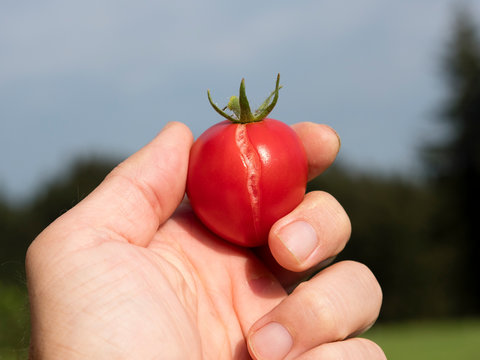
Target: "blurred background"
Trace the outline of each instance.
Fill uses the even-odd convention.
[[[324,122],[337,130],[343,143],[336,165],[309,185],[309,190],[324,189],[337,197],[352,218],[353,232],[350,242],[340,257],[362,261],[374,271],[384,289],[384,304],[378,325],[365,334],[383,346],[389,359],[477,359],[480,348],[480,284],[478,273],[480,230],[476,224],[480,199],[480,1],[431,0],[411,1],[368,0],[346,1],[285,0],[236,2],[215,0],[139,1],[21,1],[5,0],[0,5],[0,359],[25,358],[28,344],[28,304],[25,291],[24,256],[28,245],[44,227],[87,195],[117,163],[147,143],[170,120],[185,122],[196,136],[221,119],[211,109],[205,93],[208,87],[219,106],[227,103],[229,96],[237,94],[241,77],[246,79],[247,92],[253,105],[259,105],[274,88],[276,73],[281,73],[282,88],[278,104],[271,116],[290,124],[301,121]]]

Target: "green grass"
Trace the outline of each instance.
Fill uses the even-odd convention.
[[[421,360],[431,359],[440,360],[449,360],[453,359],[464,360],[476,360],[480,359],[480,319],[464,319],[460,320],[442,320],[422,321],[388,324],[377,324],[363,336],[374,341],[382,347],[386,355],[389,360]]]
[[[26,289],[20,285],[0,284],[0,360],[14,360],[27,358],[28,338],[29,331],[28,328],[28,304],[27,300]]]

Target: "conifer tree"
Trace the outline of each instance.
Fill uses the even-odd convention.
[[[452,35],[443,64],[449,92],[447,100],[441,114],[441,118],[447,126],[448,136],[446,140],[428,148],[429,160],[429,167],[438,198],[438,205],[436,223],[438,241],[450,244],[452,249],[457,249],[456,263],[452,265],[452,271],[456,271],[459,280],[457,289],[461,294],[463,302],[463,312],[478,312],[480,301],[480,283],[477,278],[478,270],[478,258],[480,254],[480,228],[478,224],[480,200],[480,44],[475,22],[469,12],[464,8],[459,11],[456,17]]]

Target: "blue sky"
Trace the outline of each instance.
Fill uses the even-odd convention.
[[[443,130],[432,120],[445,93],[440,67],[440,56],[444,53],[453,17],[454,0],[336,0],[256,1],[194,0],[156,1],[83,0],[75,2],[62,0],[22,1],[7,0],[0,3],[0,191],[12,199],[22,199],[40,189],[45,181],[62,172],[74,158],[96,154],[125,157],[145,145],[169,120],[181,121],[189,125],[196,136],[220,119],[209,106],[205,91],[209,88],[215,101],[222,105],[237,92],[241,78],[245,76],[247,92],[252,103],[258,105],[273,88],[276,74],[281,73],[282,88],[278,105],[271,116],[288,123],[308,120],[332,125],[342,137],[340,160],[357,168],[417,176],[422,171],[417,149],[427,140],[440,136]],[[480,13],[480,1],[468,1],[473,12]]]

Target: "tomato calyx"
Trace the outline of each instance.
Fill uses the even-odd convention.
[[[278,98],[279,91],[281,87],[279,84],[280,78],[280,73],[277,76],[275,89],[266,99],[254,113],[251,112],[250,106],[246,95],[245,86],[245,81],[243,78],[240,85],[239,96],[232,96],[227,105],[222,110],[212,101],[209,89],[207,92],[209,102],[216,112],[233,123],[239,124],[243,124],[261,121],[266,118],[276,105]],[[229,115],[224,111],[228,108],[233,114]]]

